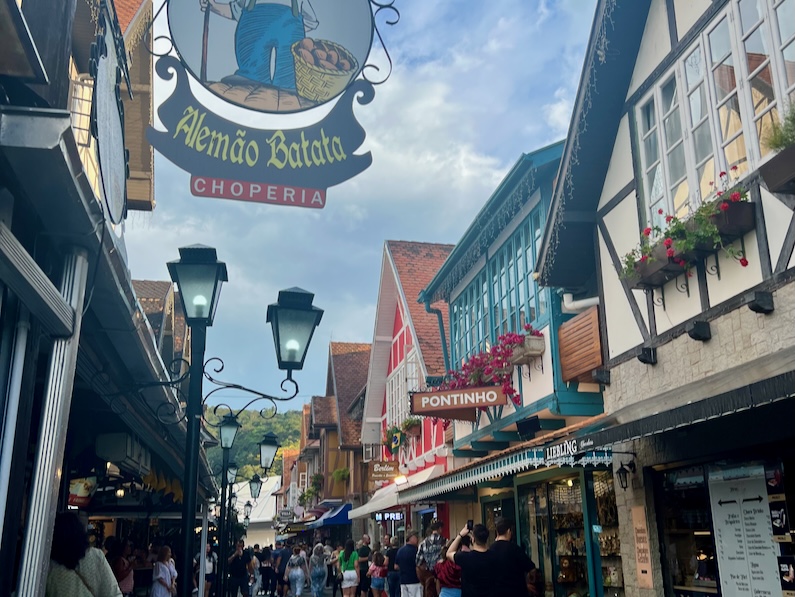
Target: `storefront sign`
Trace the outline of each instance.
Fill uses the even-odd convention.
[[[419,415],[430,415],[448,419],[474,421],[476,409],[507,404],[508,400],[506,395],[500,386],[487,386],[485,387],[448,390],[441,390],[433,392],[411,392],[411,413]]]
[[[636,562],[637,584],[638,588],[649,589],[653,589],[653,584],[650,546],[648,530],[646,519],[646,512],[644,506],[636,506],[631,509],[631,514],[634,534]]]
[[[555,464],[559,461],[569,459],[575,456],[578,452],[578,443],[577,439],[570,439],[559,443],[550,445],[545,448],[545,463],[547,466]]]
[[[369,461],[369,473],[368,477],[370,482],[383,481],[391,481],[400,475],[398,461]]]
[[[97,477],[91,477],[71,479],[69,487],[68,505],[80,507],[84,507],[89,504],[97,488]]]
[[[293,520],[294,515],[292,510],[288,508],[289,509],[284,509],[280,510],[278,517],[280,521],[285,522],[289,522]]]
[[[168,0],[168,24],[174,53],[157,54],[156,71],[161,80],[177,80],[173,93],[157,110],[164,130],[147,129],[148,141],[169,160],[192,175],[190,193],[197,196],[323,209],[326,190],[361,173],[373,163],[371,153],[356,155],[366,136],[353,113],[353,106],[370,104],[375,89],[367,74],[379,70],[367,63],[375,31],[371,0],[275,0]],[[269,114],[268,120],[259,119],[267,128],[248,126],[259,114]],[[390,2],[378,2],[375,10],[396,11]],[[334,108],[318,113],[317,106],[335,102]],[[301,112],[304,117],[287,116]]]
[[[779,547],[775,541],[768,502],[764,467],[760,464],[731,467],[710,467],[708,479],[710,500],[721,586],[721,594],[725,597],[751,597],[780,594],[782,586],[779,576]]]
[[[393,511],[391,512],[378,512],[374,513],[373,517],[376,522],[401,521],[405,520],[404,519],[404,511]]]

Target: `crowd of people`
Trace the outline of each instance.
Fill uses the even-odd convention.
[[[449,541],[443,536],[441,523],[433,522],[428,535],[421,542],[417,531],[409,530],[402,547],[397,537],[383,536],[383,543],[372,542],[366,533],[357,544],[351,539],[335,547],[327,540],[312,547],[303,543],[289,544],[279,541],[273,546],[247,548],[243,539],[239,540],[227,558],[228,595],[247,597],[323,597],[328,587],[335,597],[384,597],[539,597],[545,590],[535,565],[524,550],[514,542],[514,522],[503,517],[496,521],[496,537],[491,546],[489,529],[481,524],[468,524]],[[46,592],[46,597],[76,596],[131,597],[135,594],[136,571],[146,568],[152,572],[147,579],[149,597],[171,597],[177,593],[177,571],[170,547],[156,542],[146,550],[136,550],[129,540],[107,537],[103,550],[90,547],[83,523],[74,512],[64,512],[56,518]],[[217,582],[218,556],[208,543],[204,554],[198,553],[194,559],[193,593],[198,595],[200,565],[203,556],[205,580],[203,597],[210,597]]]

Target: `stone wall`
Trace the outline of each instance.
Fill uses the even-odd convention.
[[[637,402],[709,377],[726,373],[740,365],[764,359],[783,349],[795,347],[795,283],[789,283],[773,293],[774,297],[775,311],[768,315],[754,313],[746,306],[742,306],[710,321],[712,339],[706,342],[693,340],[685,333],[657,349],[658,364],[651,366],[632,359],[611,369],[611,384],[605,387],[604,396],[605,412],[609,414]],[[701,398],[705,398],[715,394],[706,394]]]

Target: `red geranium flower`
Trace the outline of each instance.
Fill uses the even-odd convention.
[[[644,263],[648,261],[648,255],[642,255],[640,258],[640,262],[643,263]]]
[[[719,191],[715,194],[719,197],[723,195],[723,192],[721,191]]]
[[[661,215],[664,213],[664,210],[661,208],[658,209],[658,214]]]
[[[668,248],[672,246],[673,242],[673,240],[669,237],[663,241],[664,246]]]
[[[725,211],[729,209],[729,204],[726,202],[722,202],[720,206],[720,210],[723,211]]]
[[[677,262],[678,265],[682,267],[685,267],[686,265],[686,261],[683,259],[679,259]]]
[[[669,258],[673,257],[675,253],[674,249],[670,248],[668,248],[666,252],[666,253]]]
[[[740,265],[743,267],[747,267],[749,263],[747,259],[744,257],[742,257],[739,261]]]
[[[730,196],[731,200],[734,202],[739,202],[741,199],[741,195],[739,192],[735,191]]]
[[[670,215],[666,215],[665,219],[666,223],[670,223],[674,218],[674,216]]]
[[[643,231],[644,236],[649,237],[652,231],[653,230],[649,227],[646,227]]]
[[[730,169],[733,171],[737,171],[738,170],[738,166],[737,165],[733,165]]]
[[[719,175],[722,178],[728,175],[727,174],[725,171],[721,171]]]

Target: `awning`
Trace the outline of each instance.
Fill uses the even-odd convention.
[[[360,507],[352,509],[348,513],[348,519],[351,520],[369,517],[373,512],[385,510],[397,506],[398,502],[397,486],[393,483],[376,491],[368,502]]]
[[[352,508],[351,504],[347,503],[325,513],[317,520],[307,524],[307,527],[311,529],[319,528],[324,526],[341,525],[348,525],[350,522],[348,515]]]
[[[795,370],[704,399],[659,412],[659,401],[655,398],[644,400],[619,410],[605,419],[596,427],[582,429],[578,434],[580,448],[591,450],[650,436],[771,403],[795,395]]]

